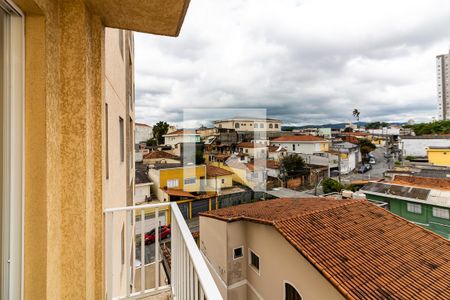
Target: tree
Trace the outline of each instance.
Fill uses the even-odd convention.
[[[359,123],[360,117],[360,112],[359,110],[355,108],[353,111],[353,116]]]
[[[344,130],[344,132],[353,132],[353,128],[349,127],[346,127]]]
[[[449,134],[450,132],[450,120],[439,120],[441,121],[436,121],[428,123],[421,123],[417,124],[405,125],[402,127],[407,128],[411,128],[417,136],[418,135],[439,134]]]
[[[152,138],[146,141],[146,145],[150,147],[153,146],[157,146],[157,142],[155,138]]]
[[[163,135],[167,134],[169,128],[169,124],[168,123],[163,121],[159,121],[154,127],[153,125],[153,137],[158,145],[160,145],[164,143],[164,139]]]
[[[326,193],[324,194],[335,192],[339,192],[344,188],[342,184],[341,184],[337,181],[330,178],[327,178],[322,181],[323,192]]]
[[[367,157],[368,153],[369,153],[377,148],[376,147],[372,142],[367,139],[360,139],[359,142],[360,149],[361,153],[364,158]]]
[[[378,122],[380,121],[376,122],[367,123],[365,127],[367,129],[381,129],[381,128],[389,126],[389,124],[385,122]]]
[[[285,156],[280,160],[280,169],[283,176],[290,176],[288,177],[305,174],[304,173],[306,168],[306,164],[302,157],[297,154],[293,153]]]

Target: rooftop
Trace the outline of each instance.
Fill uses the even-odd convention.
[[[137,184],[141,184],[150,183],[151,181],[148,176],[147,173],[147,165],[142,164],[144,163],[138,163],[138,161],[135,165],[135,183]]]
[[[240,205],[204,213],[200,215],[230,222],[242,220],[271,225],[275,227],[283,237],[307,259],[348,299],[450,299],[450,292],[448,277],[450,270],[450,241],[426,230],[364,200],[333,200],[325,198],[309,198],[297,199],[285,198]]]
[[[229,121],[270,121],[277,122],[281,123],[282,121],[278,119],[268,118],[249,117],[234,117],[232,118],[220,120],[216,120],[212,123],[217,123]]]
[[[165,151],[153,151],[148,153],[143,156],[144,159],[160,159],[164,158],[171,159],[175,159],[179,160],[181,158],[177,156],[172,154]]]
[[[229,171],[222,168],[211,165],[207,165],[206,168],[206,172],[208,177],[212,177],[223,176],[232,175],[233,173]]]
[[[195,130],[187,129],[180,129],[163,135],[164,137],[167,136],[184,135],[198,135]]]
[[[163,169],[180,168],[186,168],[203,166],[205,165],[197,165],[193,164],[189,165],[190,164],[186,165],[182,163],[155,163],[152,168],[155,169],[159,170]]]
[[[404,185],[415,187],[420,187],[425,188],[445,190],[450,191],[450,178],[432,178],[428,177],[410,176],[396,175],[391,183],[395,184]]]
[[[246,142],[242,142],[238,144],[237,147],[242,148],[264,148],[268,147],[266,145],[261,143]]]
[[[325,142],[326,140],[320,137],[308,135],[292,135],[290,136],[281,136],[270,141],[273,142],[304,142],[302,141],[311,142],[317,141],[320,142]]]
[[[450,139],[450,134],[445,134],[443,135],[430,135],[412,136],[402,136],[401,139]]]

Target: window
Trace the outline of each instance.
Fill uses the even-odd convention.
[[[123,163],[124,159],[124,154],[125,148],[124,150],[125,145],[124,140],[124,121],[120,116],[119,119],[119,130],[120,150],[120,159]]]
[[[239,123],[235,123],[235,128],[240,128],[240,124]]]
[[[273,124],[271,122],[269,125],[269,128],[273,128]]]
[[[292,150],[295,151],[295,144],[292,145]]]
[[[259,127],[262,128],[264,128],[264,123],[260,123]]]
[[[285,290],[284,288],[285,295],[284,299],[287,300],[302,300],[302,298],[300,294],[295,287],[290,284],[286,282],[285,283]]]
[[[445,219],[450,219],[450,211],[449,209],[434,207],[432,209],[432,213],[433,217],[435,217]]]
[[[192,178],[185,178],[184,180],[184,184],[187,185],[191,185],[196,183],[196,178],[194,177]]]
[[[256,122],[254,125],[254,128],[258,128],[258,124]]]
[[[167,187],[170,188],[174,188],[179,186],[179,182],[178,179],[169,179],[171,180],[167,180]]]
[[[422,210],[421,212],[421,206],[420,204],[408,203],[407,204],[407,211],[410,212],[418,214],[421,214]]]
[[[225,179],[221,179],[221,183],[224,184],[225,184]]]
[[[260,270],[260,257],[251,250],[248,251],[250,252],[249,259],[249,263],[255,271],[259,274]]]
[[[233,251],[233,259],[237,259],[243,257],[243,247],[241,246],[242,247],[234,248]]]

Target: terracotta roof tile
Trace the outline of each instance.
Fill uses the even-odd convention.
[[[192,135],[196,134],[196,131],[195,130],[187,129],[181,129],[171,132],[168,133],[163,136],[166,136],[175,135],[192,134]]]
[[[450,241],[405,220],[364,200],[333,200],[325,198],[307,198],[303,199],[281,199],[264,201],[221,209],[200,214],[229,222],[243,220],[273,225],[285,239],[306,258],[348,299],[450,299]]]
[[[445,190],[450,191],[450,179],[444,178],[438,178],[424,177],[412,176],[396,175],[391,183],[395,184],[426,188]]]
[[[261,143],[246,142],[242,142],[238,144],[237,147],[242,148],[263,148],[267,147],[267,146]]]
[[[164,151],[153,151],[148,153],[143,156],[144,159],[158,159],[162,158],[175,159],[181,159],[177,156]]]
[[[233,173],[229,171],[222,168],[211,165],[207,165],[206,168],[206,172],[208,177],[212,177],[223,176],[232,175]]]
[[[274,139],[270,141],[273,142],[300,142],[305,141],[309,142],[318,141],[325,142],[326,140],[320,137],[308,135],[293,135],[291,136],[282,136]]]

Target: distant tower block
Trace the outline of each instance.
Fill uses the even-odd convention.
[[[438,119],[443,120],[450,119],[450,95],[449,72],[450,72],[449,68],[450,52],[449,48],[449,54],[439,55],[436,58],[437,89],[438,109]]]

